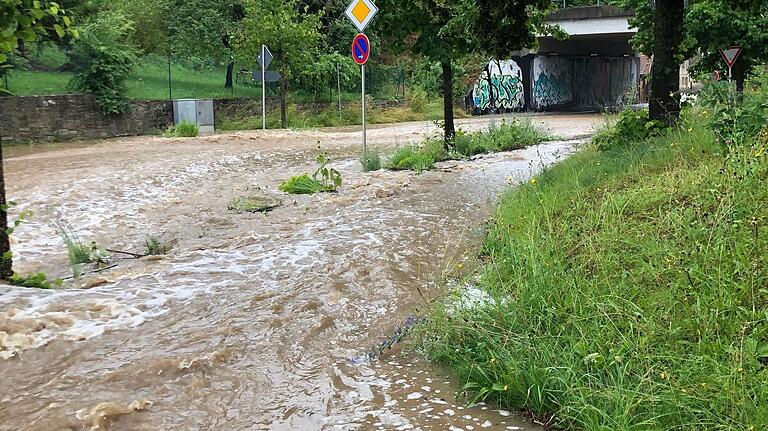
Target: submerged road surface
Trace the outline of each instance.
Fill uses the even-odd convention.
[[[454,398],[460,384],[415,355],[389,353],[373,361],[360,360],[412,315],[424,313],[425,300],[438,294],[437,280],[463,262],[482,234],[482,222],[491,212],[498,193],[572,152],[574,137],[590,133],[602,119],[594,115],[534,116],[533,122],[563,140],[468,161],[442,163],[437,170],[417,175],[411,172],[362,172],[358,157],[359,133],[353,129],[247,132],[194,139],[133,138],[46,147],[14,147],[7,150],[6,170],[9,199],[19,202],[11,216],[30,210],[34,214],[12,235],[17,272],[41,271],[63,278],[71,275],[65,245],[57,231],[57,221],[68,223],[86,245],[93,241],[106,248],[141,252],[147,235],[155,235],[175,244],[170,253],[162,258],[123,260],[113,254],[114,268],[72,280],[53,291],[0,286],[0,430],[216,430],[533,429],[531,423],[488,406],[465,407]],[[291,197],[277,192],[278,183],[292,175],[314,170],[318,140],[346,182],[338,193]],[[369,132],[370,143],[383,149],[422,138],[437,131],[427,122],[376,127]],[[267,214],[236,213],[227,209],[232,198],[267,191],[283,200],[284,205]],[[476,130],[500,119],[472,119],[458,122],[466,130]]]

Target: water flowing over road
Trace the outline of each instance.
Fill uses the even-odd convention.
[[[413,353],[386,352],[382,358],[364,360],[366,353],[389,337],[407,318],[425,314],[425,302],[439,293],[439,279],[469,259],[499,193],[573,151],[573,138],[587,134],[602,121],[598,115],[537,116],[532,120],[563,140],[467,161],[441,163],[436,171],[422,173],[381,171],[364,174],[357,159],[359,133],[354,129],[246,132],[195,139],[131,138],[38,148],[16,147],[6,150],[6,172],[9,198],[20,203],[11,212],[34,211],[12,236],[17,273],[43,271],[62,278],[71,275],[64,243],[57,233],[56,220],[66,220],[83,240],[113,249],[140,251],[147,234],[172,240],[176,247],[163,258],[113,259],[117,267],[69,281],[52,291],[0,286],[0,430],[272,430],[369,429],[478,430],[537,429],[527,421],[489,406],[466,407],[454,398],[460,383]],[[290,197],[276,191],[280,180],[313,170],[317,141],[329,152],[334,167],[343,173],[345,183],[338,193]],[[373,127],[368,139],[382,149],[417,140],[436,131],[428,122]],[[227,209],[231,198],[266,191],[282,199],[284,205],[266,214],[237,213]],[[475,119],[458,122],[464,130],[478,130],[499,119]]]

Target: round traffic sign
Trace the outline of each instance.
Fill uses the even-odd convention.
[[[353,40],[351,52],[352,52],[352,56],[355,62],[360,65],[364,65],[368,61],[370,54],[370,44],[369,40],[365,34],[358,34]]]

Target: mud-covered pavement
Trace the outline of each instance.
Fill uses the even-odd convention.
[[[453,398],[459,383],[414,355],[389,353],[374,361],[360,360],[369,350],[388,338],[407,318],[424,312],[425,301],[438,293],[437,279],[461,265],[482,233],[482,220],[490,214],[498,193],[573,151],[573,138],[586,135],[603,120],[594,115],[536,116],[533,122],[565,140],[464,162],[445,162],[434,172],[362,172],[358,159],[360,133],[353,128],[336,130],[244,132],[196,139],[131,138],[89,143],[7,148],[5,164],[9,199],[19,202],[11,216],[30,209],[35,214],[14,232],[13,245],[17,273],[43,271],[58,278],[71,275],[65,248],[53,222],[65,219],[83,240],[113,249],[140,251],[146,235],[158,235],[176,243],[169,255],[158,259],[118,260],[115,268],[75,280],[52,292],[0,286],[0,430],[178,430],[449,429],[536,429],[528,422],[487,406],[468,408]],[[339,193],[296,197],[277,193],[278,183],[292,175],[314,171],[318,140],[346,182]],[[436,131],[429,122],[373,127],[368,140],[381,150],[418,139]],[[285,205],[267,214],[240,214],[227,210],[231,198],[265,189],[281,198]],[[472,119],[458,122],[464,130],[478,130],[499,119]]]

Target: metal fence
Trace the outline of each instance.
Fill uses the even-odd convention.
[[[262,89],[260,68],[254,75],[254,66],[234,64],[231,73],[232,86],[225,86],[227,79],[227,65],[211,61],[194,62],[155,55],[141,58],[126,83],[128,98],[148,100],[191,98],[261,98]],[[14,95],[47,95],[72,93],[77,92],[69,84],[73,74],[70,67],[61,62],[52,62],[42,54],[6,70],[0,75],[0,86]],[[359,99],[360,89],[360,67],[345,65],[323,74],[293,75],[287,82],[287,99],[297,102],[328,102]],[[406,73],[403,67],[372,63],[366,66],[366,92],[375,99],[389,100],[405,98]],[[266,95],[273,98],[279,96],[279,85],[275,78],[276,71],[272,71],[266,87]]]

